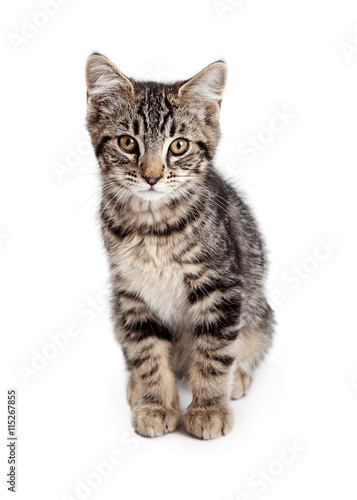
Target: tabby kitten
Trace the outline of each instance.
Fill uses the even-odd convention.
[[[174,430],[178,426],[180,414],[175,377],[187,373],[193,398],[183,417],[184,426],[189,433],[199,438],[208,439],[224,435],[232,429],[233,420],[229,400],[243,397],[249,388],[253,370],[271,345],[274,320],[272,312],[264,296],[263,281],[266,269],[266,262],[262,240],[250,210],[231,186],[220,178],[213,167],[212,162],[219,136],[219,112],[227,74],[226,65],[221,61],[213,63],[189,80],[170,84],[136,81],[125,76],[104,56],[95,53],[89,57],[86,69],[88,106],[87,125],[100,167],[102,183],[102,201],[100,211],[103,238],[108,253],[113,287],[113,315],[116,336],[120,341],[130,374],[127,396],[132,409],[132,424],[136,432],[144,436],[159,436]]]

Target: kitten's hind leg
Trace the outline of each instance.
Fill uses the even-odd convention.
[[[140,399],[140,394],[138,386],[138,383],[136,382],[133,374],[131,374],[130,377],[127,387],[127,400],[130,406],[133,407],[137,405],[139,403]]]
[[[240,369],[237,369],[234,375],[233,385],[232,386],[231,399],[235,400],[244,397],[247,393],[250,387],[252,379],[250,374],[246,373]]]
[[[237,342],[237,347],[236,368],[233,381],[231,395],[231,399],[239,399],[246,395],[251,385],[252,377],[254,370],[262,360],[271,345],[274,325],[275,324],[272,311],[266,302],[261,317],[256,316],[247,321],[245,326],[240,331]]]

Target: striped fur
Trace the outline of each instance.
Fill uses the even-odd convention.
[[[157,436],[174,430],[179,422],[179,405],[175,379],[180,373],[188,376],[193,398],[183,417],[186,430],[198,438],[209,439],[226,434],[232,427],[233,420],[229,400],[244,396],[250,385],[252,372],[270,347],[273,331],[273,314],[265,298],[263,284],[266,268],[265,250],[256,223],[248,207],[234,189],[218,175],[212,163],[219,136],[218,120],[222,95],[226,79],[226,65],[220,61],[212,64],[188,81],[167,84],[135,81],[126,77],[101,54],[92,54],[87,63],[88,108],[87,124],[100,167],[102,182],[102,200],[100,211],[103,238],[108,254],[113,286],[113,317],[116,335],[122,346],[130,376],[127,395],[132,411],[132,425],[140,435]],[[170,144],[177,139],[185,139],[189,145],[187,151],[178,157],[169,152]],[[129,136],[135,139],[137,147],[134,154],[119,147],[119,136]]]

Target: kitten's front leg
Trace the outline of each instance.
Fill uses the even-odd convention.
[[[121,314],[116,323],[116,332],[122,345],[127,364],[131,374],[128,386],[128,400],[132,407],[132,423],[134,430],[141,435],[150,437],[159,436],[172,431],[177,427],[179,420],[179,405],[175,377],[169,365],[170,334],[166,328],[155,320],[141,301],[135,298],[121,300]],[[131,302],[129,310],[126,306],[129,300]]]
[[[236,350],[236,341],[239,330],[238,319],[234,317],[231,325],[227,325],[226,318],[221,322],[219,317],[214,322],[205,321],[195,329],[195,337],[193,359],[189,374],[190,386],[193,395],[193,399],[184,416],[184,424],[187,431],[191,434],[202,439],[211,439],[227,434],[233,427],[233,415],[229,404],[234,372],[234,365]]]

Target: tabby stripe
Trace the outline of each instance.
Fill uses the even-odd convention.
[[[170,132],[170,137],[173,137],[175,133],[176,129],[176,124],[175,126],[174,120],[171,125]]]
[[[149,372],[145,372],[139,375],[141,379],[145,380],[145,379],[149,378],[158,372],[159,368],[159,364],[157,362],[151,369]]]
[[[211,359],[220,363],[227,367],[232,365],[234,361],[234,357],[228,355],[224,356],[213,355],[212,354]]]
[[[137,135],[139,134],[139,125],[138,120],[136,120],[133,122],[133,126],[134,134]]]
[[[206,270],[208,267],[212,267],[212,256],[208,253],[206,249],[204,249],[200,251],[200,253],[193,258],[191,258],[188,260],[181,260],[180,262],[184,264],[207,264]],[[198,278],[200,277],[199,275]]]
[[[207,268],[205,266],[204,268],[200,270],[199,269],[197,273],[188,273],[184,274],[183,279],[184,283],[187,284],[192,284],[190,283],[196,281],[199,279],[207,272]]]
[[[219,316],[216,320],[202,323],[196,326],[193,331],[194,337],[198,337],[202,335],[206,336],[210,336],[215,338],[229,340],[235,340],[238,336],[239,331],[233,332],[223,332],[222,330],[230,326],[234,326],[237,322],[239,318],[240,311],[239,310],[241,305],[237,304],[237,310],[230,313],[229,317],[225,316]]]
[[[200,401],[200,406],[217,406],[217,404],[221,401],[222,397],[223,396],[213,396],[215,397],[204,398],[201,400]]]
[[[173,224],[168,225],[162,229],[157,230],[150,228],[139,227],[135,232],[137,234],[144,236],[148,235],[161,237],[162,236],[170,236],[174,232],[181,232],[197,218],[201,217],[201,212],[204,206],[204,202],[197,205],[193,205],[192,209],[184,216]],[[128,236],[134,234],[131,229],[116,225],[114,220],[110,219],[105,212],[101,216],[104,223],[113,234],[121,240]]]
[[[205,283],[198,285],[194,286],[188,297],[189,301],[193,304],[198,302],[207,297],[214,291],[227,292],[233,288],[240,284],[240,283],[229,284],[225,284],[221,281],[210,281],[209,283]]]
[[[212,158],[212,156],[209,150],[209,148],[207,144],[201,141],[197,141],[197,143],[196,143],[199,148],[203,150],[205,158],[210,161]]]
[[[194,214],[191,214],[190,220],[186,220],[184,217],[174,224],[166,226],[163,229],[157,230],[151,228],[145,229],[140,227],[135,233],[143,236],[152,235],[150,236],[165,237],[170,236],[174,232],[180,232],[184,230],[195,218]],[[110,220],[107,224],[108,229],[119,239],[121,240],[134,233],[128,228],[124,228],[121,226],[114,225],[114,221]]]
[[[132,233],[129,228],[124,228],[120,226],[115,226],[113,222],[111,221],[110,220],[108,226],[109,229],[118,239],[122,240]]]
[[[112,137],[107,136],[103,136],[95,150],[96,157],[98,157],[102,155],[104,148],[106,144],[111,138]]]
[[[237,330],[233,332],[227,332],[223,334],[223,338],[228,341],[233,341],[237,339],[239,335],[239,331]]]
[[[198,247],[198,243],[195,241],[192,243],[191,243],[177,254],[173,256],[174,260],[178,260],[185,254],[191,250],[195,247]],[[187,276],[186,274],[185,276]],[[185,281],[185,278],[184,279]]]
[[[160,395],[147,393],[143,395],[143,401],[148,404],[158,405],[162,405],[163,402],[161,397],[159,396]]]
[[[148,355],[141,358],[135,358],[132,360],[128,360],[128,365],[132,368],[138,368],[144,363],[147,361],[152,359],[152,355]]]
[[[149,233],[156,236],[169,236],[173,232],[181,232],[197,218],[201,216],[201,210],[204,206],[203,202],[198,205],[194,205],[192,209],[184,216],[180,219],[174,223],[167,226],[161,230],[153,230]]]
[[[115,289],[115,294],[120,295],[118,296],[123,297],[141,302],[142,304],[143,302],[139,297],[137,294],[132,293],[125,290],[119,289]]]
[[[114,221],[114,220],[109,218],[106,213],[103,213],[101,217],[103,221],[106,226],[110,231],[113,234],[119,239],[121,240],[128,236],[128,235],[132,234],[131,230],[128,228],[124,228],[121,226],[117,226]]]
[[[143,305],[143,306],[139,308],[137,307],[133,307],[128,309],[124,308],[122,308],[119,310],[129,318],[130,316],[132,320],[134,316],[137,316],[143,314],[146,310],[146,306]]]
[[[165,104],[169,112],[172,114],[174,109],[173,105],[172,105],[167,96],[166,94],[165,97]]]
[[[207,377],[210,376],[216,377],[217,376],[222,376],[226,374],[216,369],[211,365],[204,366],[200,364],[199,363],[199,370],[203,376]]]
[[[206,313],[213,313],[217,312],[226,316],[230,316],[236,319],[236,314],[240,309],[240,297],[235,297],[228,299],[223,297],[222,300],[207,308]]]
[[[119,121],[118,126],[124,129],[129,129],[129,125],[128,121],[124,120],[120,122]]]
[[[160,372],[157,377],[153,379],[146,381],[146,384],[150,387],[156,386],[159,382],[161,378]]]
[[[142,100],[140,105],[137,111],[138,115],[140,115],[143,121],[144,125],[144,130],[148,132],[149,130],[149,128],[146,116],[143,110],[144,106],[144,100]]]
[[[165,326],[161,325],[156,322],[151,320],[141,321],[134,323],[127,324],[124,316],[124,327],[126,331],[126,339],[138,342],[151,337],[155,337],[164,340],[171,340],[171,335],[169,331]]]
[[[164,115],[163,120],[161,127],[161,133],[163,134],[165,127],[169,117],[171,116],[171,112],[168,112],[168,113]]]

